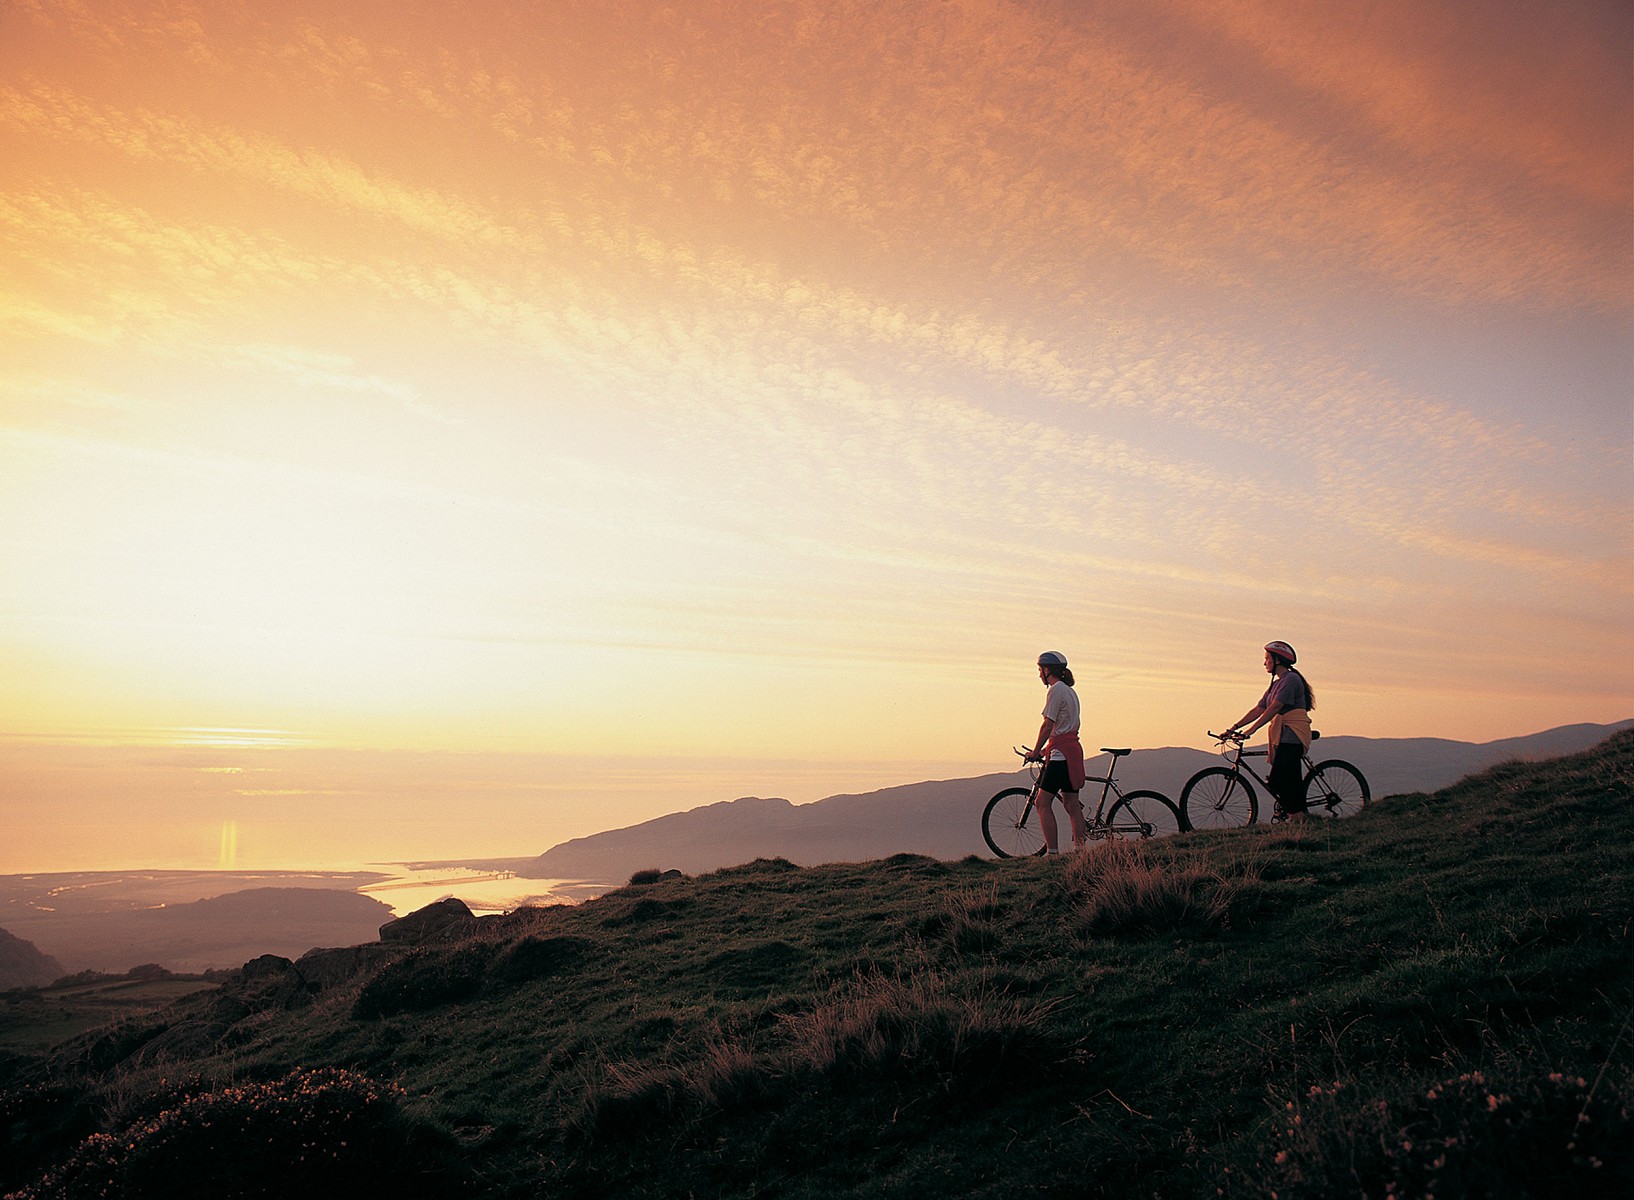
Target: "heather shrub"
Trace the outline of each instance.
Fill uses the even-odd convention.
[[[447,1172],[441,1142],[403,1115],[398,1092],[357,1073],[336,1069],[297,1072],[276,1082],[234,1086],[191,1096],[114,1134],[96,1134],[86,1139],[61,1167],[13,1195],[19,1200],[60,1200],[96,1196],[181,1200],[341,1194],[435,1196],[452,1193],[453,1177]]]
[[[1489,1074],[1473,1071],[1443,1077],[1424,1087],[1387,1096],[1368,1094],[1342,1081],[1310,1088],[1305,1096],[1285,1104],[1260,1167],[1262,1192],[1287,1200],[1313,1200],[1334,1195],[1514,1198],[1554,1195],[1586,1198],[1634,1195],[1634,1127],[1626,1078],[1618,1088],[1561,1072]]]

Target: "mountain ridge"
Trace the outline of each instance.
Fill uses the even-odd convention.
[[[989,853],[978,830],[981,807],[999,789],[1027,782],[1026,772],[1018,771],[898,785],[866,793],[843,793],[798,806],[782,798],[741,797],[566,841],[529,860],[508,860],[520,875],[539,878],[594,878],[611,884],[647,868],[671,868],[694,874],[764,857],[782,857],[801,865],[880,858],[897,853],[917,853],[944,860]],[[1579,752],[1634,724],[1633,720],[1604,725],[1578,723],[1481,744],[1433,738],[1375,739],[1345,735],[1319,738],[1312,751],[1313,760],[1339,758],[1356,764],[1368,778],[1373,797],[1435,791],[1500,762]],[[1116,777],[1122,790],[1155,789],[1178,803],[1185,782],[1197,771],[1223,762],[1217,754],[1185,747],[1142,749],[1119,761]],[[1098,754],[1089,760],[1090,775],[1105,774],[1108,756]],[[1087,805],[1099,796],[1093,785],[1084,792]]]

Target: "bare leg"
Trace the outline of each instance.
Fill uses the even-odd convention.
[[[1061,800],[1068,816],[1075,849],[1082,849],[1086,841],[1086,829],[1083,811],[1078,792],[1062,792]]]
[[[1040,791],[1035,807],[1039,819],[1040,829],[1043,836],[1047,853],[1058,853],[1058,835],[1057,824],[1053,811],[1054,795]]]

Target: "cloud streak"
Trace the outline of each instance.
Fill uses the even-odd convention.
[[[1088,6],[975,0],[918,12],[870,4],[625,6],[553,24],[495,5],[441,5],[420,25],[313,6],[12,4],[18,65],[0,88],[0,149],[16,167],[0,191],[0,253],[5,257],[0,446],[16,472],[0,496],[12,515],[60,503],[59,541],[120,570],[96,616],[110,629],[200,594],[230,658],[234,611],[247,611],[241,664],[262,670],[278,651],[268,629],[436,646],[443,682],[499,721],[543,724],[584,653],[647,653],[765,664],[812,705],[858,703],[882,663],[965,662],[978,691],[1035,642],[1074,639],[1110,672],[1212,687],[1263,625],[1329,640],[1339,664],[1371,680],[1377,640],[1419,647],[1448,673],[1503,656],[1515,635],[1623,647],[1631,581],[1629,429],[1588,423],[1626,403],[1626,378],[1578,369],[1592,393],[1578,408],[1564,383],[1524,404],[1482,396],[1509,329],[1526,329],[1543,380],[1590,356],[1585,332],[1629,328],[1626,104],[1599,95],[1628,76],[1581,15],[1543,37],[1583,70],[1525,65],[1523,29],[1503,21],[1457,52],[1427,53],[1476,20],[1464,5],[1380,6],[1368,22],[1260,0]],[[1477,669],[1552,698],[1586,675],[1609,696],[1631,685],[1598,651],[1566,650],[1558,663]],[[43,574],[6,595],[0,639],[23,641],[60,616],[41,543],[10,535]],[[109,468],[154,548],[152,564],[105,556],[121,498],[77,481]],[[1437,383],[1392,332],[1419,325],[1458,333]],[[434,729],[438,716],[347,687],[358,705]],[[164,680],[143,663],[145,685],[199,700],[221,684]],[[857,665],[853,688],[805,673],[816,662]],[[317,660],[291,673],[286,706],[326,673]],[[1388,722],[1402,685],[1382,685],[1368,712]],[[1519,102],[1509,84],[1526,69],[1536,100]],[[1425,622],[1458,622],[1442,651]],[[517,646],[522,666],[482,648]]]

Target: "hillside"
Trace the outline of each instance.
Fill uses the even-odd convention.
[[[65,973],[56,959],[42,952],[30,941],[16,937],[7,930],[0,929],[0,990],[41,985],[51,982]]]
[[[802,865],[881,858],[898,853],[915,853],[943,859],[989,854],[977,827],[982,806],[997,791],[1026,780],[1022,772],[1008,772],[972,778],[925,782],[794,805],[783,799],[746,798],[709,805],[577,839],[555,846],[530,862],[507,862],[508,867],[536,878],[622,880],[641,868],[658,867],[697,873],[762,857],[784,857]],[[1432,739],[1321,738],[1315,756],[1353,762],[1368,776],[1374,797],[1438,789],[1499,762],[1550,757],[1584,750],[1634,722],[1614,726],[1576,725],[1481,744]],[[1124,790],[1155,789],[1179,802],[1185,782],[1199,770],[1221,763],[1219,756],[1195,749],[1170,747],[1138,751],[1120,763],[1117,775]],[[1108,758],[1102,754],[1089,762],[1089,774],[1105,773]]]
[[[6,907],[7,928],[47,950],[70,970],[123,971],[141,963],[160,963],[175,971],[191,972],[234,967],[264,952],[295,956],[316,945],[372,938],[393,911],[379,900],[333,886],[253,887],[194,901],[104,912],[86,902],[78,906],[60,903],[50,912],[18,904]]]
[[[873,1197],[1062,1195],[1323,1197],[1336,1195],[1627,1196],[1634,1187],[1634,954],[1634,732],[1558,762],[1506,764],[1439,792],[1391,797],[1351,820],[1187,835],[1074,859],[942,862],[917,856],[808,868],[768,859],[702,876],[635,882],[587,903],[484,918],[447,940],[256,960],[222,990],[0,1067],[0,1134],[7,1146],[0,1186],[26,1196],[243,1194],[249,1182],[276,1178],[285,1192],[442,1195]]]

